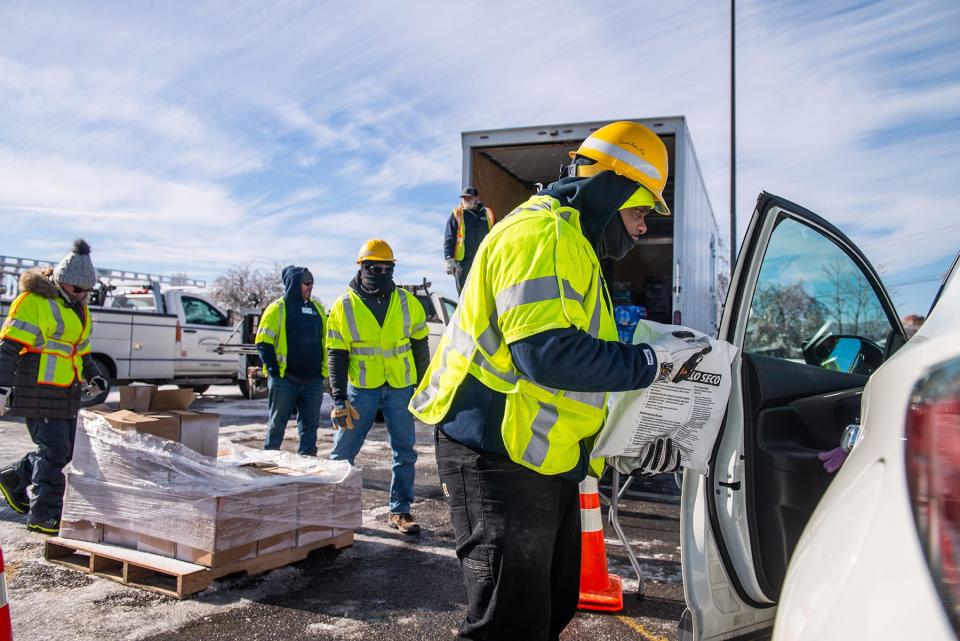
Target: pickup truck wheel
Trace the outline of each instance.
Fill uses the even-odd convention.
[[[109,388],[105,391],[95,395],[88,394],[85,387],[81,393],[80,407],[88,407],[98,405],[105,402],[110,390]],[[98,374],[106,380],[110,382],[111,376],[109,370],[103,362],[95,358],[93,362]]]
[[[203,394],[209,389],[210,385],[178,385],[178,388],[183,389],[192,389],[195,393],[199,394]]]
[[[246,380],[240,380],[238,384],[239,389],[244,398],[251,399],[263,399],[267,397],[268,391],[265,382],[261,390],[259,386],[254,386],[253,395],[251,396],[248,384]]]

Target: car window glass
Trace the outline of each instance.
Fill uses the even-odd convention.
[[[750,353],[771,356],[846,372],[869,374],[882,363],[887,335],[892,329],[879,298],[856,262],[836,244],[817,230],[793,219],[783,217],[774,230],[761,266],[756,289],[751,304],[743,350]]]
[[[441,301],[443,305],[448,319],[452,319],[457,307],[457,302],[447,298],[443,298]]]
[[[226,318],[215,307],[204,301],[196,298],[184,297],[180,300],[182,300],[184,311],[185,322],[189,324],[196,324],[218,326],[222,326],[226,324]]]

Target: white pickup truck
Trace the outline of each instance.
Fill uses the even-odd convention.
[[[94,292],[90,308],[93,327],[90,339],[94,358],[104,375],[114,383],[138,381],[191,387],[200,392],[212,384],[239,384],[246,394],[247,354],[223,349],[225,345],[242,343],[245,337],[239,327],[233,328],[227,315],[209,300],[189,287],[164,287],[159,277],[140,279],[141,284],[128,287],[105,285],[103,281],[114,274],[109,270],[101,270],[101,284]],[[6,268],[6,292],[0,300],[0,324],[5,319],[16,290],[15,275],[24,268],[47,265],[42,261],[0,257],[0,265]]]

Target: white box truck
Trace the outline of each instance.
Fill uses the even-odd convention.
[[[636,248],[620,261],[602,261],[603,273],[613,298],[646,308],[648,318],[655,321],[685,325],[712,335],[716,333],[720,306],[725,294],[726,274],[719,273],[720,237],[685,118],[679,117],[633,119],[657,133],[666,145],[669,157],[669,174],[664,194],[673,216],[647,216],[648,230]],[[610,121],[462,132],[463,186],[472,185],[478,189],[481,199],[501,219],[544,185],[558,180],[562,166],[571,162],[567,152],[574,151],[589,134]]]

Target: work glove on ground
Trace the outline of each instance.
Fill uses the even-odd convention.
[[[11,389],[9,388],[0,387],[0,416],[3,416],[7,414],[10,408],[11,402]]]
[[[837,471],[844,463],[849,453],[840,446],[831,450],[817,453],[817,457],[821,461],[826,472],[831,474]]]
[[[712,350],[709,338],[705,336],[696,338],[692,332],[681,330],[664,333],[648,345],[654,349],[657,356],[659,371],[656,381],[670,381],[677,383],[688,378],[705,355]]]
[[[674,446],[670,437],[659,437],[645,445],[639,456],[634,457],[622,456],[608,457],[606,460],[608,464],[622,474],[631,475],[631,474],[650,475],[666,472],[674,472],[680,469],[680,451]]]
[[[444,262],[444,269],[448,275],[453,275],[456,270],[456,261],[452,258],[447,258]]]
[[[343,429],[354,429],[354,422],[360,418],[359,412],[353,407],[349,400],[343,401],[336,401],[333,409],[331,412],[331,421],[336,428]]]

